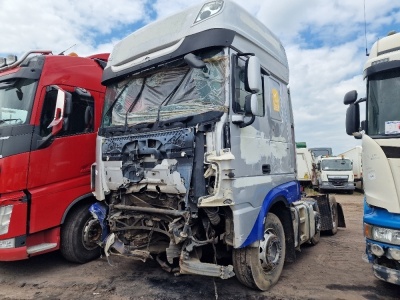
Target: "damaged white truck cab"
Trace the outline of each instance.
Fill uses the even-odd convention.
[[[99,202],[90,209],[103,230],[100,242],[104,247],[107,256],[117,254],[143,260],[156,259],[164,269],[185,274],[196,274],[226,278],[236,275],[243,284],[256,289],[266,290],[278,280],[285,261],[295,261],[295,251],[303,243],[318,243],[321,225],[317,201],[310,199],[300,202],[300,192],[295,171],[295,149],[293,119],[287,83],[289,78],[286,54],[279,40],[255,18],[231,1],[212,1],[191,8],[163,20],[148,25],[130,35],[118,43],[113,50],[103,76],[103,82],[107,87],[102,126],[98,133],[96,161],[92,168],[92,187]]]

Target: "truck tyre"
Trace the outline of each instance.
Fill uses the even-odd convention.
[[[233,250],[233,264],[237,279],[243,284],[251,288],[257,289],[265,291],[274,285],[278,280],[282,271],[284,263],[286,250],[284,229],[280,220],[274,213],[268,213],[264,223],[264,232],[262,240],[260,240],[258,247],[252,247],[248,246],[244,248]]]
[[[318,205],[315,206],[315,210],[316,217],[315,221],[316,225],[316,229],[315,229],[317,233],[311,238],[310,242],[313,246],[319,243],[321,234],[321,223],[320,225],[321,220],[320,213]],[[319,226],[318,224],[319,222]]]
[[[101,252],[100,247],[92,240],[96,240],[101,233],[101,229],[100,224],[96,225],[93,225],[94,219],[89,211],[90,204],[78,207],[68,215],[61,229],[61,242],[60,249],[61,253],[66,260],[77,263],[85,263],[101,256]]]
[[[327,231],[327,233],[331,235],[335,235],[337,233],[338,229],[338,215],[337,204],[334,196],[330,195],[329,198],[329,202],[331,215],[332,221],[332,229]]]

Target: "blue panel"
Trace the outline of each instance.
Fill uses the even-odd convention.
[[[382,227],[386,228],[399,229],[400,229],[400,214],[396,214],[388,212],[386,209],[375,207],[369,206],[366,202],[364,197],[364,215],[363,219],[365,223]]]
[[[253,227],[249,235],[243,243],[239,248],[245,247],[258,240],[261,240],[263,236],[264,226],[263,221],[273,203],[274,199],[281,196],[287,200],[287,204],[300,200],[301,196],[300,191],[300,184],[296,181],[292,181],[276,187],[269,191],[264,200],[261,209]]]

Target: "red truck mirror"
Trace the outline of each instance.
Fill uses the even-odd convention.
[[[59,88],[57,88],[58,90],[56,104],[53,121],[49,124],[48,128],[52,128],[52,134],[53,136],[59,133],[65,126],[67,121],[67,117],[70,113],[72,108],[72,99],[71,94]]]

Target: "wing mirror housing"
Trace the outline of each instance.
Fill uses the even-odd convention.
[[[354,103],[349,105],[346,112],[346,133],[355,137],[356,138],[360,138],[361,136],[359,132],[360,128],[360,118],[359,105],[358,103]]]
[[[57,87],[58,90],[55,110],[54,113],[54,117],[52,121],[47,128],[52,128],[52,136],[57,135],[62,129],[66,130],[68,127],[68,116],[72,110],[72,95],[69,93]]]
[[[357,100],[358,94],[356,90],[352,90],[352,91],[347,92],[344,97],[344,99],[343,101],[345,105],[352,104]]]
[[[245,81],[245,89],[249,92],[253,93],[254,94],[258,93],[262,90],[261,75],[261,66],[258,57],[254,56],[250,56],[247,60],[245,66],[245,72],[246,76]]]

